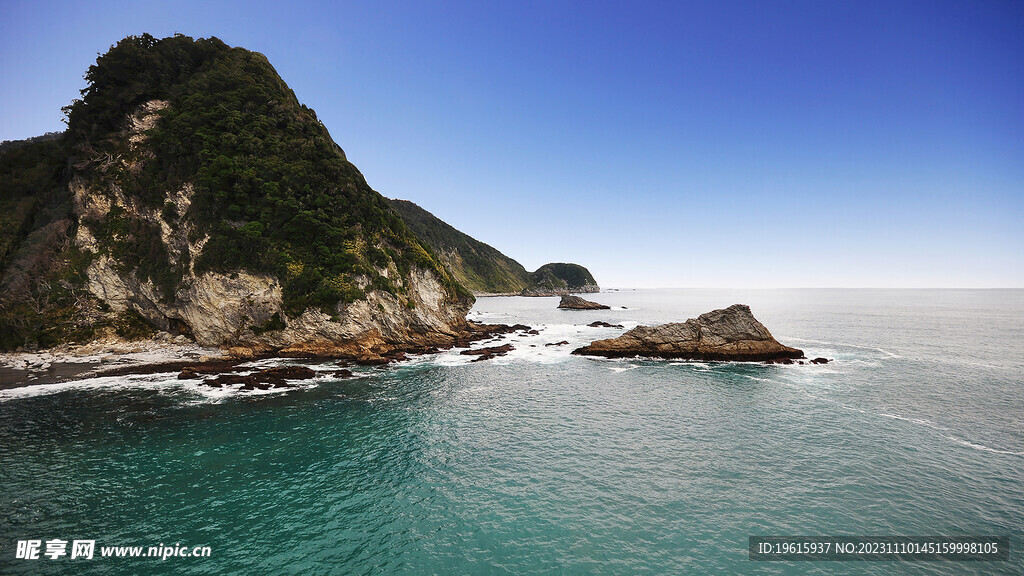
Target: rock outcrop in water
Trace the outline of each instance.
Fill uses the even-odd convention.
[[[557,308],[562,309],[585,310],[595,310],[610,309],[609,306],[590,301],[577,296],[569,295],[561,296],[560,302]]]
[[[653,327],[639,326],[616,338],[596,341],[587,346],[574,350],[572,354],[600,356],[612,358],[640,356],[662,358],[700,360],[741,361],[762,361],[786,358],[801,358],[805,355],[801,350],[785,346],[776,341],[765,327],[752,316],[749,306],[736,304],[727,308],[712,311],[681,323],[671,323]]]

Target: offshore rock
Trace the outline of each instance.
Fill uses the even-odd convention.
[[[515,348],[510,344],[506,344],[501,346],[487,347],[478,349],[466,350],[461,352],[462,355],[473,355],[478,357],[471,361],[473,362],[478,362],[492,359],[498,356],[504,356]]]
[[[215,378],[202,381],[202,385],[219,388],[238,384],[242,384],[242,390],[282,388],[291,388],[295,386],[287,381],[292,380],[304,380],[312,378],[316,375],[315,371],[307,367],[299,366],[283,366],[267,369],[257,370],[247,375],[231,374],[220,374]],[[198,371],[194,370],[184,370],[178,379],[196,377]]]
[[[660,358],[731,361],[761,361],[800,358],[805,357],[801,350],[785,346],[776,341],[765,327],[753,317],[748,305],[736,304],[727,308],[712,311],[682,323],[671,323],[653,327],[639,326],[614,339],[599,340],[571,352],[577,355],[603,356],[610,358],[642,356]]]
[[[612,324],[602,321],[596,321],[586,325],[589,327],[601,328],[599,327],[611,328],[622,329],[624,326],[616,324]]]
[[[567,295],[563,295],[557,308],[563,309],[586,310],[611,309],[609,308],[611,307],[594,302],[589,301],[577,296]]]

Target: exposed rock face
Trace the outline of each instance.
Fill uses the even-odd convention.
[[[151,280],[139,280],[135,273],[126,273],[122,264],[105,255],[99,255],[87,269],[89,291],[117,312],[134,309],[160,330],[190,335],[201,345],[226,345],[246,347],[259,351],[278,349],[333,355],[344,352],[337,346],[344,342],[345,355],[361,356],[373,348],[391,349],[413,343],[423,336],[437,344],[462,329],[472,300],[454,302],[434,273],[413,267],[406,278],[396,278],[396,283],[406,288],[405,301],[382,290],[367,290],[364,299],[340,307],[333,318],[319,309],[308,309],[297,318],[288,318],[284,329],[258,333],[257,329],[275,317],[284,318],[281,282],[275,277],[239,271],[229,275],[212,272],[197,274],[191,269],[187,271],[172,298],[167,298]],[[138,208],[125,198],[114,198],[111,203],[138,219],[159,220],[155,212]],[[184,239],[184,231],[162,237],[171,255],[175,244],[184,244],[181,252],[201,251]],[[75,242],[84,252],[94,250],[88,226],[82,223]]]
[[[611,307],[594,302],[589,301],[577,296],[567,295],[563,295],[557,308],[563,309],[584,310],[590,310],[609,309]]]
[[[397,351],[449,345],[470,335],[465,316],[474,301],[366,182],[309,109],[301,105],[262,55],[228,47],[216,39],[194,41],[180,36],[159,40],[146,36],[125,39],[90,67],[91,86],[69,114],[67,185],[74,225],[69,228],[76,265],[75,305],[89,311],[88,321],[101,329],[122,315],[165,332],[190,337],[202,345],[226,347],[237,358],[274,351],[297,356],[321,355],[384,360]],[[143,63],[154,71],[135,83],[120,82]],[[150,62],[177,62],[186,53],[195,66],[154,66]],[[243,66],[248,71],[240,85],[226,79]],[[220,102],[223,113],[212,114],[200,101]],[[179,134],[176,127],[185,126],[203,138]],[[276,126],[272,134],[256,127],[265,121]]]
[[[776,341],[765,327],[753,317],[748,306],[739,303],[726,308],[712,311],[682,323],[671,323],[653,327],[639,326],[614,339],[598,340],[585,347],[574,350],[572,354],[602,356],[611,358],[641,356],[663,358],[702,360],[761,361],[789,358],[801,358],[805,355],[801,350],[785,346]]]

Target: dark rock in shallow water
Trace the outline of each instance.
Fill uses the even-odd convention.
[[[254,371],[248,375],[230,374],[221,374],[214,378],[202,381],[203,385],[220,388],[220,387],[241,384],[243,390],[249,390],[260,389],[265,390],[278,387],[290,388],[295,386],[287,382],[287,380],[303,380],[313,378],[316,374],[315,370],[302,366],[284,366]],[[179,379],[192,378],[198,378],[197,370],[187,368],[179,375]],[[209,369],[200,373],[210,374]]]
[[[826,364],[830,361],[828,359],[821,357],[817,357],[819,358],[815,358],[810,361],[811,364]]]
[[[273,378],[271,377],[297,380],[313,378],[316,374],[315,370],[302,366],[283,366],[262,370],[256,373],[257,377],[260,379]]]
[[[243,384],[243,386],[254,386],[257,382],[256,378],[252,375],[248,375],[244,376],[235,374],[223,374],[212,379],[203,381],[202,384],[208,386],[219,388],[226,385],[230,385]]]
[[[444,348],[447,349],[454,347],[468,347],[473,342],[487,339],[492,337],[500,340],[498,336],[518,331],[529,333],[533,328],[529,326],[521,324],[512,325],[512,326],[500,324],[479,324],[472,322],[468,322],[466,332],[459,337],[453,340],[452,344]]]
[[[462,351],[461,355],[503,355],[515,348],[510,344],[506,344],[501,346],[488,347],[476,349]]]
[[[471,350],[466,350],[461,352],[462,355],[474,355],[479,356],[471,362],[476,362],[488,360],[498,356],[503,356],[515,348],[510,344],[504,344],[506,345],[489,347]]]
[[[615,328],[620,329],[624,327],[622,325],[612,324],[601,321],[596,321],[586,325],[589,327],[598,327]]]
[[[567,295],[561,297],[561,298],[558,308],[563,309],[585,310],[608,309],[611,307],[594,302],[589,301],[577,296]]]
[[[546,343],[545,346],[560,346],[569,344],[569,342],[564,340],[559,342],[551,343]]]
[[[777,342],[766,328],[753,317],[748,306],[737,304],[724,309],[715,310],[681,323],[671,323],[653,327],[639,326],[614,339],[598,340],[585,347],[574,350],[572,354],[602,356],[611,358],[639,356],[696,360],[759,361],[804,358],[802,350],[785,346]]]

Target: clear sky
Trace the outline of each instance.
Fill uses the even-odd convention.
[[[76,97],[86,68],[120,38],[132,34],[210,36],[265,54],[302,102],[313,108],[373,188],[386,196],[412,200],[453,225],[534,269],[547,261],[574,261],[588,266],[603,287],[1024,287],[1024,1],[872,1],[640,2],[558,1],[336,2],[64,2],[1,0],[0,5],[0,141],[63,129],[60,108]]]

